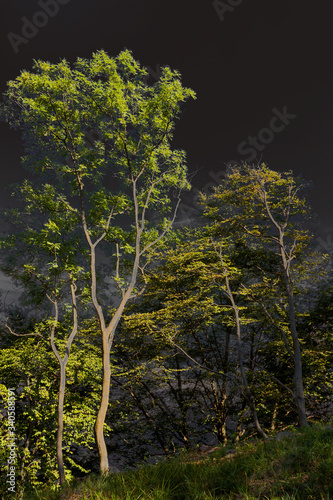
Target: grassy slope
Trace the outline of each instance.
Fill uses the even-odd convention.
[[[135,471],[119,474],[103,479],[92,476],[55,494],[45,492],[36,496],[24,497],[37,499],[86,500],[91,499],[112,500],[192,500],[233,499],[237,500],[270,499],[328,500],[333,498],[333,427],[316,424],[305,430],[289,432],[282,440],[272,439],[266,442],[242,443],[232,455],[227,455],[223,446],[210,453],[187,453],[154,466],[145,466]]]

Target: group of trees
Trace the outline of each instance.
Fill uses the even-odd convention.
[[[16,130],[21,131],[25,152],[23,162],[33,177],[16,188],[17,208],[8,212],[11,223],[11,232],[1,240],[1,270],[23,288],[20,303],[6,310],[7,321],[2,329],[0,363],[2,397],[8,387],[17,387],[17,479],[34,485],[55,480],[57,467],[61,485],[68,477],[94,470],[98,452],[100,473],[109,472],[109,456],[114,451],[130,464],[155,453],[172,454],[177,448],[215,441],[223,443],[253,432],[266,439],[267,432],[292,422],[307,425],[310,412],[323,411],[332,385],[331,290],[329,257],[312,251],[306,183],[289,172],[278,173],[263,165],[230,168],[225,179],[210,196],[201,196],[202,214],[196,227],[186,227],[186,222],[175,223],[182,190],[189,189],[184,152],[171,149],[172,134],[183,104],[196,94],[181,84],[180,74],[165,67],[158,82],[147,86],[147,73],[126,50],[113,59],[101,50],[89,60],[78,59],[73,68],[64,60],[58,64],[36,61],[33,73],[25,71],[7,86],[1,116]],[[5,422],[3,418],[2,443],[6,442]],[[95,141],[87,141],[87,134],[93,130]],[[0,460],[6,465],[6,447]]]

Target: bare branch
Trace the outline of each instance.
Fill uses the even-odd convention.
[[[203,365],[190,356],[188,353],[172,340],[168,337],[169,342],[184,354],[188,359],[194,363],[200,368],[208,372],[213,373],[217,375],[226,377],[232,379],[234,382],[238,387],[242,387],[240,384],[235,381],[235,376],[231,376],[221,371],[217,371],[210,367],[206,366]]]
[[[18,337],[31,336],[38,336],[45,340],[43,336],[40,333],[36,332],[24,334],[19,334],[13,331],[10,326],[9,326],[7,322],[8,320],[8,318],[7,318],[5,323],[5,327],[8,329],[11,334]]]
[[[165,230],[161,233],[159,237],[149,244],[140,252],[140,256],[144,254],[147,250],[159,242],[166,234],[169,231],[173,224],[176,218],[179,205],[181,201],[180,195],[178,195],[178,199],[174,212],[173,216],[171,221]]]
[[[250,290],[248,289],[243,285],[242,284],[243,289],[248,293],[249,293],[253,300],[255,300],[261,306],[264,313],[271,323],[279,330],[281,334],[286,348],[288,353],[289,354],[292,361],[294,360],[294,357],[287,340],[285,332],[281,326],[276,323],[276,322],[267,309],[264,304],[259,298],[254,296]]]
[[[278,379],[264,368],[260,366],[257,362],[253,360],[253,362],[256,366],[262,370],[270,377],[276,382],[289,392],[293,396],[291,397],[295,398],[295,395],[293,391],[288,387],[284,384]]]
[[[101,236],[97,239],[93,245],[95,247],[104,239],[110,226],[111,220],[114,213],[114,208],[113,206],[108,217],[107,223],[105,227],[105,229]]]
[[[58,361],[60,366],[62,366],[62,360],[54,341],[55,332],[59,317],[58,306],[57,300],[56,299],[53,301],[50,299],[53,302],[55,310],[55,315],[53,323],[51,327],[50,328],[51,335],[50,336],[50,342],[52,350]]]

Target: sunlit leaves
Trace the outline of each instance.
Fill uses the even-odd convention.
[[[38,211],[43,214],[52,213],[41,232],[45,240],[44,249],[54,254],[60,251],[58,236],[73,232],[80,222],[80,210],[83,206],[78,200],[84,189],[84,210],[90,236],[95,240],[105,232],[105,241],[116,242],[117,234],[121,237],[117,241],[126,253],[131,253],[129,240],[119,233],[119,228],[124,226],[118,219],[124,215],[133,216],[134,206],[132,181],[135,181],[136,198],[139,210],[139,219],[147,220],[152,212],[168,213],[174,204],[169,195],[170,188],[180,190],[190,188],[186,176],[185,155],[183,151],[171,149],[170,142],[175,122],[180,117],[180,106],[195,95],[193,91],[182,86],[179,73],[167,67],[163,68],[160,80],[153,87],[146,84],[146,69],[141,67],[128,50],[124,50],[115,58],[111,58],[102,50],[93,54],[91,59],[79,59],[72,67],[65,59],[56,64],[35,60],[32,72],[24,70],[17,79],[9,82],[1,115],[13,127],[22,131],[26,154],[24,160],[26,166],[39,174],[43,173],[47,180],[40,189],[25,181],[20,190],[25,200],[27,213],[34,214]],[[96,139],[92,142],[87,140],[87,129],[96,131]],[[151,241],[152,232],[146,223],[147,234],[146,241]],[[108,185],[103,184],[106,178]]]

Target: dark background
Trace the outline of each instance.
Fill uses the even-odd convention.
[[[104,49],[111,56],[115,56],[125,47],[133,51],[134,57],[150,69],[152,84],[160,66],[167,65],[181,72],[184,84],[197,91],[197,100],[188,102],[183,116],[176,128],[174,146],[187,150],[189,172],[198,171],[192,182],[199,190],[212,180],[208,172],[220,173],[230,160],[240,161],[248,159],[238,151],[239,144],[269,125],[274,108],[280,111],[286,106],[288,112],[297,116],[285,128],[274,137],[257,156],[257,160],[265,161],[270,168],[279,171],[291,170],[314,182],[312,193],[312,204],[321,221],[318,244],[329,249],[333,227],[333,211],[331,137],[333,132],[331,118],[333,109],[332,86],[332,16],[329,2],[280,1],[268,0],[227,0],[223,2],[230,7],[223,15],[211,0],[110,0],[58,0],[66,3],[59,6],[59,11],[25,43],[19,43],[16,54],[8,36],[9,32],[22,36],[23,16],[32,22],[37,11],[43,10],[38,0],[2,0],[0,32],[1,38],[1,73],[0,86],[3,93],[7,81],[16,77],[22,69],[31,70],[33,58],[57,62],[63,57],[73,62],[77,57],[90,57],[93,51]],[[26,174],[21,167],[19,139],[5,124],[0,123],[1,167],[0,207],[15,203],[9,196],[8,184],[23,179]],[[190,197],[185,203],[191,204]]]

